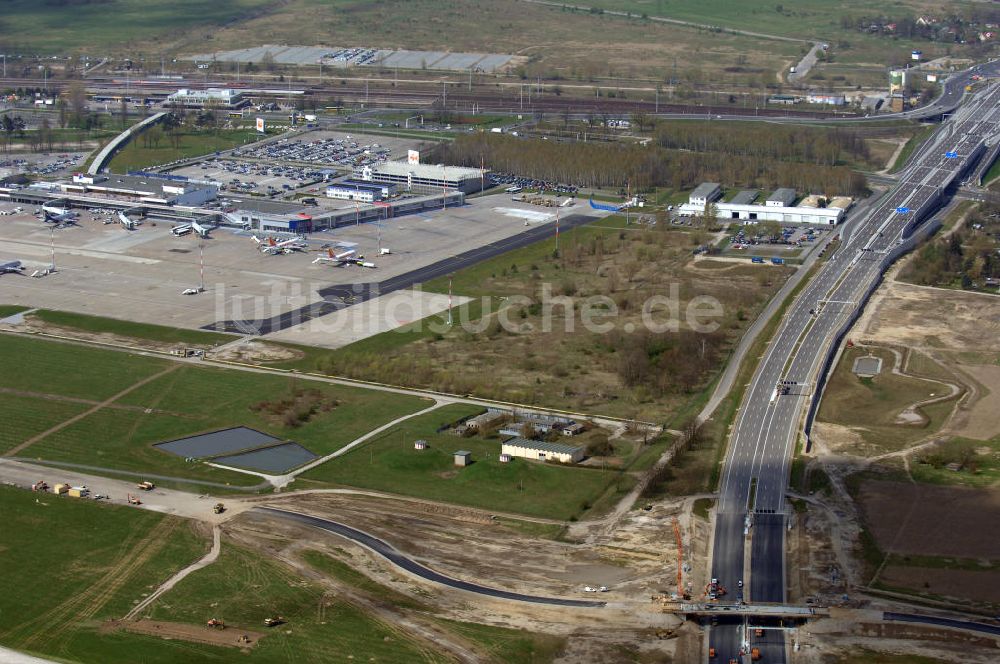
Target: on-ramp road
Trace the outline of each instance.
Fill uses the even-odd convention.
[[[296,522],[327,531],[351,540],[382,556],[405,571],[432,582],[453,588],[489,597],[538,604],[583,608],[600,608],[606,606],[604,601],[583,600],[538,596],[506,591],[452,578],[435,571],[404,555],[385,541],[367,533],[335,521],[301,513],[267,507],[260,507],[254,510],[279,518]]]

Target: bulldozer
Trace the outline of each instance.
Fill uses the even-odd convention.
[[[225,625],[224,621],[215,618],[211,618],[206,622],[206,626],[210,628],[221,629],[225,629]]]
[[[216,503],[213,508],[214,513],[216,514],[220,514],[224,512],[226,508],[225,508],[224,504],[220,502],[221,503]]]
[[[272,627],[280,625],[286,621],[280,616],[274,616],[265,618],[264,623],[266,627]]]
[[[147,481],[143,481],[136,484],[137,488],[144,491],[149,491],[153,490],[156,485],[151,482]]]

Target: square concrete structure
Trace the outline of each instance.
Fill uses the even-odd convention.
[[[759,195],[759,190],[752,189],[750,190],[742,190],[735,195],[729,202],[730,204],[743,205],[752,205]]]
[[[471,453],[472,452],[468,451],[461,450],[454,453],[454,465],[460,467],[465,467],[471,464]]]
[[[693,190],[689,197],[689,204],[703,207],[710,202],[714,201],[721,197],[722,193],[721,188],[719,183],[706,182],[701,184]]]
[[[796,193],[794,189],[788,188],[779,188],[767,197],[765,204],[766,206],[775,207],[791,207],[796,198]]]

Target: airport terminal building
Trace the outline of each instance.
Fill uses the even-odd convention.
[[[138,203],[153,203],[167,205],[196,206],[204,204],[215,199],[218,193],[217,185],[193,181],[175,176],[166,176],[151,174],[135,174],[129,175],[76,173],[71,181],[58,183],[62,193],[73,194],[89,194]]]
[[[388,161],[376,165],[364,167],[355,174],[355,179],[363,181],[396,185],[403,191],[422,193],[440,193],[444,190],[460,191],[465,194],[483,190],[488,170],[454,166],[423,164],[415,164],[406,162]]]

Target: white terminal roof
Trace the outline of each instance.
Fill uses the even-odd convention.
[[[485,171],[475,168],[454,166],[423,164],[411,164],[407,162],[389,161],[372,166],[372,170],[376,173],[404,177],[412,173],[413,177],[429,179],[463,180],[473,178],[480,178]]]

